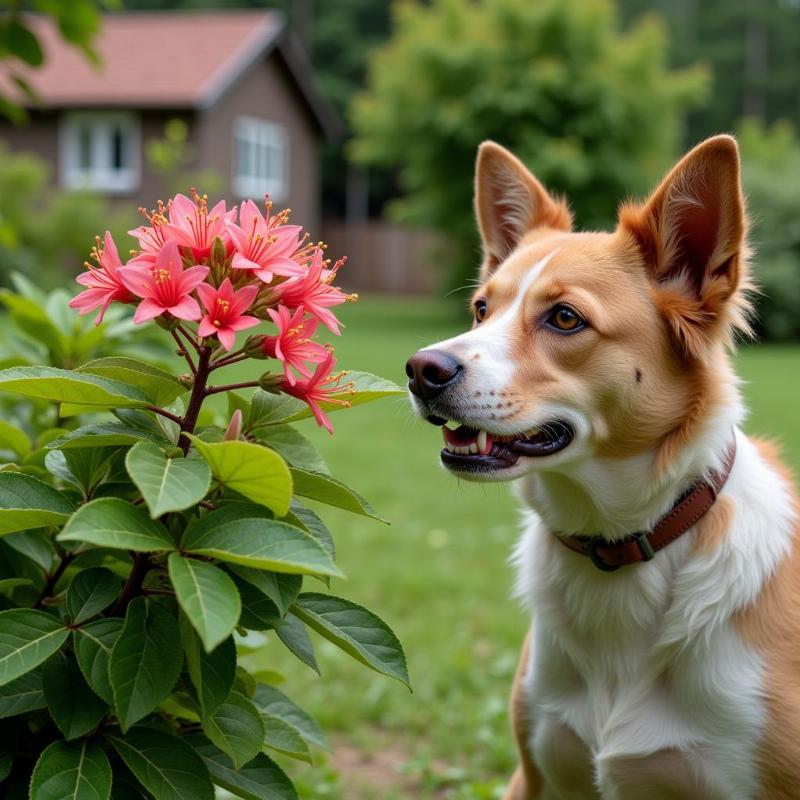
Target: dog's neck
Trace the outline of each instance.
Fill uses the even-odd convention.
[[[535,472],[519,480],[518,490],[524,502],[538,514],[549,529],[559,533],[586,536],[600,535],[613,542],[635,532],[649,530],[678,500],[693,482],[713,469],[720,468],[733,436],[744,415],[737,387],[732,383],[725,400],[699,427],[691,442],[666,466],[660,465],[657,449],[632,457],[616,459],[591,457],[564,465],[556,470]]]

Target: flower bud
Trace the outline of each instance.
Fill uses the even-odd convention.
[[[251,335],[246,341],[244,347],[244,352],[248,357],[256,359],[265,359],[269,356],[265,351],[264,347],[265,341],[268,337],[264,335]]]
[[[176,329],[180,324],[181,320],[170,315],[165,315],[163,314],[155,318],[154,320],[157,325],[165,330],[171,331]]]
[[[270,393],[277,394],[281,393],[284,381],[284,376],[280,373],[271,373],[267,372],[260,377],[258,382],[259,388]]]
[[[183,386],[188,389],[192,388],[194,384],[194,376],[190,373],[185,373],[178,377],[178,382]]]
[[[224,436],[224,441],[238,441],[241,435],[243,420],[242,410],[236,409],[232,415]]]

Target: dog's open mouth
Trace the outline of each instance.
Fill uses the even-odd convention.
[[[441,460],[448,468],[458,471],[495,471],[515,466],[521,456],[540,457],[552,455],[566,448],[574,438],[573,428],[566,421],[556,420],[519,435],[504,436],[491,434],[484,430],[479,430],[463,425],[453,429],[442,426],[445,444],[441,452]]]

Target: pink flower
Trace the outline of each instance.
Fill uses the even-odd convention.
[[[230,351],[235,342],[236,332],[255,326],[260,322],[256,317],[243,315],[243,312],[250,308],[258,292],[258,286],[250,285],[234,291],[230,279],[226,277],[218,289],[202,282],[196,289],[208,313],[202,318],[198,328],[198,334],[202,337],[216,335],[225,349]]]
[[[113,302],[129,302],[135,299],[121,280],[118,269],[122,267],[116,246],[109,231],[105,232],[103,250],[97,245],[91,254],[99,266],[95,267],[87,262],[88,270],[75,278],[80,285],[88,287],[69,302],[69,307],[78,309],[80,316],[85,315],[99,307],[100,310],[95,320],[95,326],[100,324],[109,305]]]
[[[343,259],[337,262],[332,269],[326,269],[321,248],[316,248],[311,262],[305,275],[291,279],[274,287],[275,294],[282,304],[293,310],[302,306],[335,334],[339,336],[339,321],[329,308],[343,303],[350,299],[355,299],[354,295],[346,295],[337,287],[331,285],[339,268],[345,263]]]
[[[240,205],[240,225],[228,221],[227,230],[236,249],[232,262],[232,268],[252,270],[257,277],[266,283],[271,282],[274,275],[286,277],[304,275],[305,268],[291,257],[299,247],[300,226],[280,224],[287,218],[287,212],[282,212],[272,219],[270,215],[271,205],[268,201],[266,217],[262,215],[255,203],[248,199]]]
[[[162,250],[168,239],[165,227],[168,221],[166,206],[159,200],[157,208],[150,212],[143,208],[138,209],[151,224],[147,226],[143,225],[127,233],[138,240],[139,246],[139,253],[128,262],[129,266],[141,265],[150,266],[154,264],[157,256]]]
[[[268,313],[279,331],[277,336],[264,337],[263,350],[267,356],[277,358],[283,362],[285,379],[292,386],[297,380],[291,370],[291,366],[308,379],[313,374],[305,362],[319,363],[325,360],[329,353],[328,348],[312,340],[319,323],[317,319],[309,317],[304,319],[305,311],[302,306],[298,307],[293,316],[284,305],[279,305],[278,310],[268,309]]]
[[[151,267],[129,265],[120,269],[118,273],[124,285],[137,296],[144,299],[138,306],[134,316],[134,322],[138,324],[155,318],[166,312],[177,318],[185,320],[198,320],[202,313],[197,302],[191,294],[210,272],[207,266],[193,266],[184,270],[181,257],[177,244],[173,241],[168,241],[157,255],[154,263]]]
[[[180,245],[191,249],[195,261],[200,261],[209,256],[215,238],[220,237],[225,242],[228,238],[225,224],[236,217],[236,209],[226,212],[225,201],[220,201],[209,212],[206,196],[200,196],[193,189],[193,200],[182,194],[176,195],[169,205],[169,222],[164,225],[164,230],[168,237]]]
[[[318,424],[333,434],[332,425],[322,409],[319,403],[335,404],[349,407],[350,402],[335,396],[347,392],[351,387],[339,385],[340,380],[347,373],[343,372],[331,374],[336,362],[333,352],[329,352],[323,362],[319,363],[313,375],[306,380],[297,380],[294,384],[290,384],[288,380],[284,381],[281,388],[285,392],[306,402],[309,406]]]

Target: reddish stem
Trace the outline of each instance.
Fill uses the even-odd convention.
[[[211,369],[210,364],[211,352],[210,348],[204,346],[199,348],[197,369],[190,399],[185,415],[180,422],[181,434],[178,444],[185,455],[192,444],[186,434],[194,432],[203,402],[209,391],[206,386]]]
[[[151,411],[164,417],[180,425],[182,424],[183,420],[180,416],[174,414],[160,407],[150,405],[152,406],[147,406],[147,410]]]
[[[205,391],[206,396],[233,390],[247,388],[251,388],[259,386],[259,381],[248,381],[246,382],[229,384],[213,387],[208,387]]]
[[[186,360],[193,374],[196,373],[196,367],[192,358],[185,346],[185,345],[178,334],[175,330],[171,330],[170,332],[178,346],[179,352]]]

